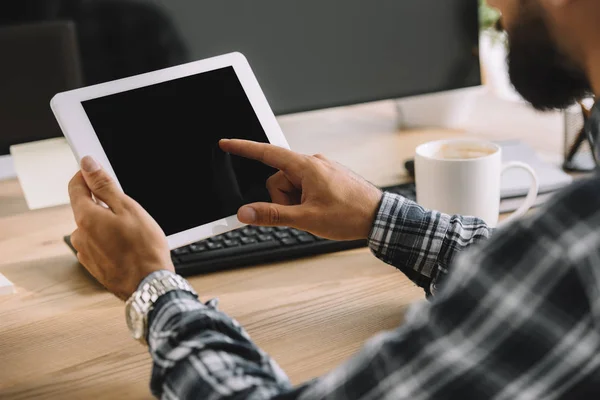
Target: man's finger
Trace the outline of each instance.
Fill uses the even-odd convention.
[[[281,170],[268,179],[266,183],[266,186],[269,192],[272,202],[281,205],[291,205],[299,203],[295,198],[300,196],[295,196],[299,191]]]
[[[84,179],[83,174],[79,170],[69,183],[68,188],[69,196],[75,220],[78,226],[80,227],[88,221],[92,214],[99,210],[99,205],[93,201],[92,195]]]
[[[83,247],[81,241],[81,232],[77,229],[71,234],[70,239],[71,244],[73,247],[77,252],[81,252]]]
[[[277,204],[267,203],[256,203],[241,207],[238,211],[238,218],[242,223],[263,226],[286,226],[298,228],[298,222],[302,222],[302,206],[285,206]]]
[[[99,200],[103,202],[114,211],[116,211],[121,207],[125,195],[118,187],[116,183],[104,169],[90,156],[86,156],[81,160],[82,173],[86,183],[91,191],[96,197]]]
[[[86,254],[82,252],[78,252],[76,256],[80,264],[97,280],[98,280],[97,275],[97,271],[90,257]]]
[[[222,139],[219,143],[222,150],[229,153],[243,157],[259,161],[267,165],[285,172],[294,179],[301,178],[303,169],[306,162],[304,156],[287,149],[270,144],[236,139]]]

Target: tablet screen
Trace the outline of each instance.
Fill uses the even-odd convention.
[[[271,201],[265,186],[267,178],[276,171],[260,163],[223,153],[217,145],[221,138],[239,138],[268,143],[266,135],[232,66],[82,102],[83,107],[124,191],[143,206],[168,235],[180,232],[236,214],[240,206],[257,201]]]

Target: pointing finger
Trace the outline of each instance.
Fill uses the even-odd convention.
[[[222,139],[219,144],[222,150],[229,153],[243,157],[259,161],[267,165],[280,170],[284,172],[295,180],[300,180],[303,174],[303,170],[306,162],[306,157],[300,154],[284,148],[269,144],[237,139]]]

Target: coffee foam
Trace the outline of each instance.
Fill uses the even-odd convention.
[[[498,150],[473,143],[448,143],[441,146],[434,154],[434,158],[445,159],[473,159],[485,157],[493,154]]]

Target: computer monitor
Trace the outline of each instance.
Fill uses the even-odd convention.
[[[235,0],[223,1],[189,0],[13,0],[4,5],[0,18],[0,25],[66,19],[74,22],[80,47],[84,84],[93,84],[233,51],[240,51],[246,55],[275,113],[282,114],[449,90],[480,85],[479,59],[477,54],[478,38],[478,0]],[[25,114],[32,108],[23,104]]]
[[[456,89],[480,84],[479,60],[477,55],[478,35],[478,0],[301,0],[206,1],[164,0],[159,3],[179,30],[192,58],[200,58],[238,49],[246,54],[275,112],[281,114]]]
[[[49,107],[49,100],[58,92],[80,87],[82,83],[75,27],[72,22],[56,21],[54,22],[38,22],[0,27],[0,102],[0,156],[8,154],[10,145],[60,136],[61,132]]]

